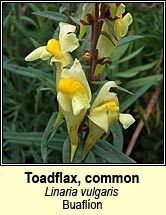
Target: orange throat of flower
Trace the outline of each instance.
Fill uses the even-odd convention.
[[[78,81],[72,78],[67,78],[69,79],[61,79],[58,84],[58,87],[59,91],[63,92],[61,93],[74,94],[80,92],[80,93],[85,94],[86,92],[84,87],[81,82]]]
[[[55,39],[50,39],[47,44],[46,49],[46,50],[56,57],[60,58],[64,58],[63,53],[62,53],[59,41]]]

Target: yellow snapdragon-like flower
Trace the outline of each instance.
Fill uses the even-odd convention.
[[[126,35],[128,31],[128,29],[133,20],[133,19],[130,13],[127,13],[123,18],[122,15],[124,14],[125,10],[125,5],[123,4],[122,3],[117,6],[117,4],[115,3],[110,3],[110,9],[109,9],[111,20],[112,18],[111,24],[113,28],[116,35],[116,39],[114,36],[106,23],[104,23],[101,30],[102,32],[106,32],[109,36],[110,39],[108,39],[105,35],[101,34],[97,43],[98,55],[98,59],[107,58],[112,54],[120,39]],[[97,64],[95,71],[95,74],[100,74],[102,71],[105,65]]]
[[[60,63],[61,67],[61,68],[67,65],[72,63],[73,61],[71,57],[69,52],[71,52],[77,48],[79,46],[78,39],[77,39],[75,34],[74,33],[76,29],[76,27],[70,24],[61,22],[59,24],[60,27],[59,40],[54,39],[50,39],[47,44],[46,46],[42,46],[36,49],[29,54],[25,59],[27,61],[33,61],[39,59],[46,60],[52,57],[51,60],[50,64],[55,63],[53,62]]]
[[[117,86],[114,81],[110,81],[105,84],[104,85],[99,92],[91,108],[89,116],[89,133],[84,146],[83,155],[83,159],[84,159],[92,147],[103,134],[108,131],[108,130],[113,124],[119,120],[122,124],[125,129],[129,127],[136,120],[129,114],[124,114],[120,113],[120,111],[118,99],[116,93],[112,92],[109,92],[111,88],[117,87]]]
[[[71,146],[71,155],[70,159],[72,163],[77,148],[78,146],[78,130],[81,123],[84,118],[85,115],[87,110],[90,106],[91,94],[90,88],[88,83],[84,72],[82,69],[80,62],[76,59],[70,69],[63,69],[61,75],[61,77],[58,84],[58,93],[57,97],[59,105],[60,110],[63,114],[65,118],[67,123],[67,127],[70,138]]]
[[[66,23],[61,22],[59,23],[60,29],[59,36],[59,40],[53,39],[51,39],[48,41],[46,46],[42,46],[36,49],[29,54],[25,59],[27,61],[33,61],[38,59],[47,60],[50,58],[51,58],[50,64],[56,63],[57,70],[56,71],[56,87],[60,78],[62,68],[69,64],[73,64],[73,60],[70,54],[70,52],[74,51],[79,45],[78,40],[78,39],[74,33],[76,29],[77,28],[73,25]]]
[[[83,39],[82,38],[84,35],[88,27],[89,22],[87,16],[86,14],[85,16],[86,9],[88,5],[88,3],[84,3],[86,4],[83,4],[82,9],[81,19],[79,20],[82,20],[85,24],[80,23],[80,27],[79,36],[78,35],[79,39]],[[95,13],[94,6],[92,6],[89,11],[88,13],[89,13],[93,18]]]

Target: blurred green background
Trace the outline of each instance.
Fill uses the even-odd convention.
[[[55,87],[54,72],[55,66],[50,67],[48,62],[39,60],[32,62],[25,62],[24,58],[33,50],[42,45],[46,45],[48,39],[53,37],[57,38],[59,30],[58,25],[59,21],[71,21],[71,23],[77,25],[77,35],[80,27],[75,23],[81,15],[81,3],[75,3],[70,4],[66,3],[3,3],[3,163],[42,163],[40,147],[43,132],[52,113],[57,111],[56,91]],[[134,93],[142,89],[140,96],[124,108],[125,111],[132,113],[136,120],[135,124],[130,129],[123,131],[124,135],[124,145],[123,152],[127,149],[129,142],[140,120],[144,120],[144,126],[138,138],[130,156],[139,163],[150,163],[159,164],[163,163],[164,156],[163,129],[163,88],[160,94],[147,121],[143,119],[143,114],[150,100],[154,93],[162,84],[163,64],[162,60],[163,54],[163,3],[126,3],[126,11],[131,13],[134,20],[130,28],[129,35],[142,35],[146,37],[137,40],[120,48],[111,58],[112,64],[107,66],[103,74],[103,78],[110,80],[114,80],[122,86]],[[52,144],[50,144],[48,159],[49,163],[62,163],[62,158],[61,152],[63,142],[66,136],[65,125],[63,125],[52,140]],[[48,17],[32,14],[38,12],[49,11],[56,12],[56,18],[53,14]],[[83,42],[79,50],[74,53],[81,60],[86,46]],[[120,104],[123,103],[123,107],[130,96],[122,93],[120,97]],[[67,18],[72,15],[72,20]],[[144,65],[148,66],[144,68],[140,67]],[[145,88],[149,83],[149,87]]]

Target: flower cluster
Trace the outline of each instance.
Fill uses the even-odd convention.
[[[62,113],[66,120],[67,128],[70,138],[71,150],[70,160],[73,161],[78,145],[78,131],[87,113],[88,108],[89,109],[88,116],[88,124],[89,132],[85,141],[82,158],[84,159],[93,146],[103,134],[105,132],[107,132],[112,125],[119,120],[125,129],[129,127],[136,120],[129,114],[124,114],[120,113],[119,101],[116,93],[110,91],[111,88],[116,88],[117,86],[115,82],[111,81],[106,82],[102,87],[92,105],[90,105],[92,96],[90,87],[80,62],[77,58],[73,61],[70,53],[79,47],[79,41],[75,34],[76,27],[70,24],[59,22],[60,27],[59,40],[53,39],[49,40],[46,46],[41,46],[30,53],[25,59],[27,61],[33,61],[39,59],[46,60],[50,58],[50,64],[55,63],[57,68],[56,74],[57,98],[59,105],[59,111]],[[122,15],[125,11],[125,7],[122,3],[118,6],[112,2],[109,11],[109,15],[111,18],[113,27],[118,39],[118,40],[127,33],[128,27],[132,22],[132,18],[130,14],[126,14],[122,19]],[[115,47],[104,35],[100,35],[97,45],[98,53],[98,58],[109,57]],[[117,41],[114,37],[105,22],[102,27],[102,30],[108,33],[114,42],[117,45]],[[85,26],[81,25],[79,37],[82,38],[86,30]],[[82,15],[82,19],[87,23],[87,18],[84,16],[86,4],[84,4]],[[98,64],[96,68],[96,73],[100,73],[102,69]],[[94,9],[91,7],[90,13],[93,18],[94,15]],[[69,64],[73,65],[69,69],[65,66]]]
[[[106,17],[108,22],[109,20],[111,27],[112,25],[112,32],[110,29],[108,25],[108,23],[103,23],[101,31],[105,33],[104,36],[102,33],[100,36],[97,43],[98,57],[99,61],[101,59],[107,59],[112,54],[118,43],[120,39],[126,35],[129,27],[133,20],[131,14],[129,13],[122,17],[122,16],[125,12],[125,5],[122,3],[119,4],[115,3],[109,3],[109,7],[104,8],[104,13],[102,14],[101,15],[104,20]],[[83,7],[82,12],[80,29],[79,38],[81,39],[84,35],[88,27],[93,21],[95,14],[95,10],[94,6],[90,8],[88,15],[88,19],[85,15],[86,8],[87,6],[87,2]],[[95,70],[94,74],[96,74],[96,75],[101,73],[104,67],[104,65],[99,63],[96,67]],[[101,3],[99,6],[101,11]]]

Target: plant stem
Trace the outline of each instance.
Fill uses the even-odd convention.
[[[68,3],[68,11],[69,15],[68,22],[69,23],[71,24],[71,20],[70,17],[72,13],[72,3]]]
[[[97,61],[96,60],[96,48],[98,36],[98,20],[99,12],[98,3],[96,3],[95,6],[95,15],[94,22],[92,28],[91,43],[91,47],[90,52],[91,54],[90,67],[89,78],[88,76],[89,80],[89,84],[91,85],[92,80],[93,76],[93,75]]]
[[[97,44],[100,34],[103,23],[103,21],[101,19],[104,13],[105,7],[105,5],[103,4],[101,4],[101,14],[99,18],[99,5],[97,2],[95,5],[95,13],[94,22],[91,27],[92,27],[91,42],[91,47],[90,51],[91,55],[90,66],[90,70],[88,74],[88,80],[90,87],[92,82],[95,69],[97,64],[98,58],[98,52],[96,48]]]

